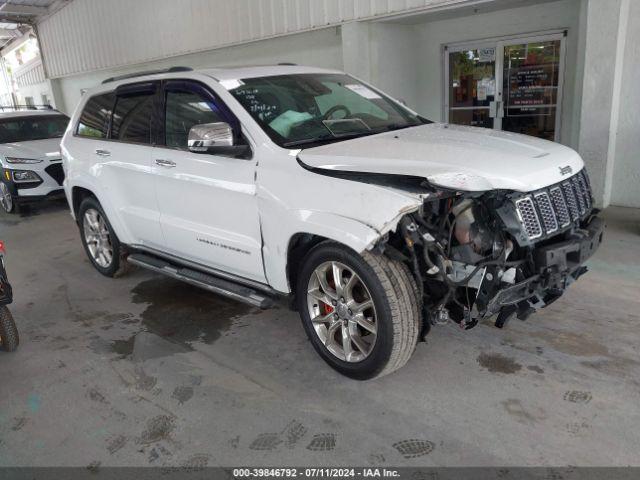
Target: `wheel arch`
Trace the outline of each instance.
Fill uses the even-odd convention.
[[[109,195],[101,195],[99,186],[86,182],[74,182],[74,186],[69,186],[66,190],[68,202],[71,210],[72,215],[75,219],[77,224],[79,224],[78,213],[83,200],[90,197],[95,199],[101,206],[110,224],[121,242],[125,245],[131,243],[131,238],[128,228],[122,223],[117,211],[109,201]]]
[[[281,239],[285,255],[282,260],[283,266],[281,275],[268,275],[268,279],[278,281],[276,288],[281,290],[285,289],[290,292],[295,294],[295,289],[297,274],[302,262],[309,251],[322,242],[334,242],[350,249],[357,253],[361,253],[371,247],[380,236],[379,232],[372,227],[354,219],[320,212],[306,213],[297,223],[300,228]],[[273,273],[280,273],[275,271],[277,265],[267,260],[267,268],[271,267]],[[283,232],[278,232],[281,236]]]
[[[331,241],[329,238],[319,235],[308,233],[296,233],[291,238],[288,245],[287,252],[286,274],[288,283],[293,294],[295,295],[298,273],[305,257],[312,249],[321,243]]]
[[[71,192],[71,202],[72,212],[77,223],[78,221],[78,213],[80,205],[84,199],[88,197],[92,197],[99,201],[96,195],[89,189],[83,187],[77,186],[73,186]]]

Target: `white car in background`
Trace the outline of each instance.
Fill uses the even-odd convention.
[[[64,175],[60,152],[60,141],[67,127],[70,118],[56,110],[26,110],[0,113],[0,163],[2,177],[0,183],[0,204],[6,213],[15,213],[21,204],[33,202],[56,196],[64,196],[63,185]]]

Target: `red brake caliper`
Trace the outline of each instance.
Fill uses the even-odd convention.
[[[330,305],[324,304],[326,303],[321,303],[320,308],[322,316],[323,315],[328,315],[334,312],[334,307]]]

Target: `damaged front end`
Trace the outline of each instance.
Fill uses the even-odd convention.
[[[528,194],[509,191],[467,192],[435,190],[427,197],[419,211],[408,214],[401,219],[395,232],[387,235],[375,246],[377,250],[410,265],[418,282],[424,302],[424,336],[431,325],[454,321],[465,329],[473,328],[481,319],[496,316],[495,326],[502,327],[514,316],[524,320],[537,310],[548,305],[560,297],[568,286],[588,270],[583,264],[597,249],[602,241],[605,225],[593,209],[588,178],[584,170],[565,181]]]

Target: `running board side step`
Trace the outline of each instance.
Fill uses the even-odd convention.
[[[176,265],[160,258],[140,253],[132,253],[127,258],[128,262],[134,265],[159,273],[204,289],[217,294],[263,309],[270,308],[273,304],[273,300],[269,297],[249,287],[205,273],[192,269]]]

